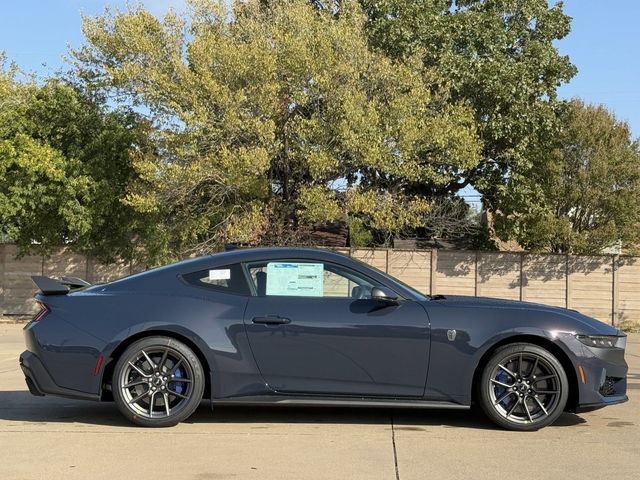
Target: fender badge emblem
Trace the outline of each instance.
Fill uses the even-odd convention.
[[[449,341],[454,341],[457,333],[455,329],[452,329],[447,331],[447,337]]]

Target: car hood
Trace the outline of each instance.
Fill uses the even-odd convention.
[[[435,302],[447,307],[470,308],[509,309],[515,309],[539,312],[564,317],[570,320],[576,331],[581,330],[587,332],[591,332],[603,335],[624,335],[620,330],[596,319],[583,314],[576,310],[536,303],[512,300],[483,297],[464,296],[452,295],[436,296],[429,302]]]

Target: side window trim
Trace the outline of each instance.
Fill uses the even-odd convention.
[[[252,297],[257,297],[257,290],[250,273],[249,270],[248,264],[253,262],[242,262],[241,264],[245,279],[245,281],[249,287],[250,295]]]
[[[201,269],[188,272],[184,272],[177,275],[178,279],[185,285],[189,287],[193,287],[206,290],[206,291],[245,297],[247,298],[253,296],[253,291],[252,284],[246,276],[244,265],[239,262],[238,263],[227,265],[222,265],[210,266],[204,269]],[[232,269],[234,265],[238,265],[243,274],[244,283],[247,288],[248,292],[241,292],[235,291],[227,287],[223,287],[213,284],[194,283],[187,280],[186,276],[209,270],[225,268],[229,268]]]

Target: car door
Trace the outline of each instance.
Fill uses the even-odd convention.
[[[244,319],[251,349],[262,376],[271,389],[279,392],[307,394],[422,397],[425,386],[429,351],[429,325],[427,313],[417,301],[400,299],[395,304],[370,298],[371,287],[381,286],[361,272],[339,265],[320,261],[283,259],[246,265],[253,287],[253,296],[249,299]]]

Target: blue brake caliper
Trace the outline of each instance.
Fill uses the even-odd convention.
[[[511,376],[502,370],[500,370],[495,379],[500,382],[505,384],[509,384],[513,382]],[[495,395],[496,399],[500,398],[507,392],[507,388],[500,385],[495,385]],[[504,407],[507,407],[511,399],[509,395],[499,403]]]
[[[175,392],[182,394],[184,390],[184,385],[186,385],[182,382],[176,382],[175,385]],[[179,378],[183,377],[183,373],[181,369],[179,367],[175,372],[175,378]]]

